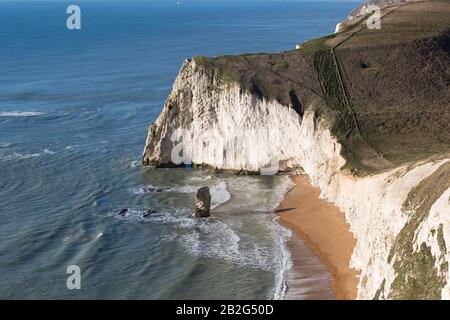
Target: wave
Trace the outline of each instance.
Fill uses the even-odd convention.
[[[274,300],[280,300],[284,298],[286,294],[287,290],[286,279],[289,271],[293,264],[292,259],[291,253],[288,249],[287,244],[292,235],[292,231],[282,226],[278,222],[278,217],[275,217],[272,225],[273,231],[276,235],[276,246],[279,253],[280,258],[277,262],[278,264],[277,268],[278,272],[276,273],[275,280],[275,285],[272,291],[272,296]]]
[[[261,270],[275,272],[278,268],[278,262],[274,257],[273,248],[262,245],[248,234],[239,230],[234,230],[229,224],[214,218],[204,219],[200,219],[193,217],[193,211],[183,208],[154,208],[150,209],[140,208],[125,208],[116,210],[108,215],[123,221],[132,222],[171,225],[182,231],[180,232],[174,232],[164,238],[164,240],[176,242],[178,246],[182,247],[188,254],[199,257],[220,259],[239,266],[256,268]]]
[[[285,283],[284,278],[285,270],[289,260],[289,255],[284,255],[280,256],[277,252],[279,248],[274,248],[255,238],[240,228],[235,229],[232,225],[216,219],[192,219],[195,223],[195,227],[190,227],[188,232],[181,235],[176,235],[174,239],[185,251],[192,255],[204,258],[211,258],[220,259],[239,266],[255,268],[261,270],[275,272],[277,280],[276,288],[282,288],[279,290],[275,290],[271,295],[277,298],[281,297],[283,291],[281,283]],[[280,265],[284,266],[281,272]],[[272,234],[275,238],[278,235]]]
[[[68,145],[63,149],[68,150],[72,150],[76,148],[78,148],[82,146],[83,146],[85,145],[74,144],[72,145]]]
[[[43,150],[44,154],[53,155],[57,153],[53,151],[48,149],[45,149]]]
[[[11,111],[9,112],[0,112],[0,117],[34,117],[43,115],[46,113],[40,112],[31,112],[15,111]]]
[[[231,216],[221,214],[207,219],[200,219],[194,218],[192,209],[185,209],[165,208],[144,217],[145,209],[132,209],[119,218],[129,221],[142,222],[157,224],[171,225],[179,230],[168,235],[165,240],[174,242],[190,255],[206,258],[220,259],[238,266],[254,268],[275,273],[274,286],[268,294],[268,299],[284,299],[287,290],[286,279],[288,272],[292,265],[291,255],[287,247],[287,241],[291,238],[292,232],[278,223],[278,216],[269,214],[262,214],[249,215],[245,213]],[[248,213],[252,211],[271,212],[276,208],[293,185],[289,176],[279,177],[275,188],[270,188],[270,195],[267,200],[260,204],[255,202],[247,208]],[[199,187],[195,185],[173,186],[162,186],[147,185],[129,189],[135,194],[175,192],[194,194]],[[231,200],[231,196],[227,183],[220,181],[210,185],[212,201],[211,205],[212,209]],[[253,235],[245,228],[249,225],[258,225],[265,230],[264,238],[270,237],[274,241],[268,242]],[[240,179],[236,181],[230,180],[230,189],[238,193],[243,183]],[[237,197],[236,201],[241,202],[247,199]],[[236,205],[245,206],[245,203],[235,203],[230,206]],[[265,193],[268,190],[262,189]],[[247,187],[252,187],[251,183]]]
[[[8,161],[17,160],[28,159],[38,157],[44,155],[53,155],[57,153],[53,151],[48,149],[44,149],[43,152],[39,153],[29,153],[21,154],[23,153],[14,152],[10,154],[4,155],[0,155],[0,162],[4,162]]]
[[[212,179],[212,176],[210,175],[206,175],[208,176],[192,176],[187,178],[187,181],[192,182],[200,182],[207,181]]]
[[[192,213],[190,210],[183,208],[139,208],[134,207],[130,208],[124,208],[116,209],[107,215],[124,221],[131,222],[150,222],[156,224],[176,224],[183,223],[190,227],[194,223],[196,219],[192,218]]]
[[[148,185],[137,187],[133,187],[129,189],[132,193],[136,194],[155,193],[165,192],[186,193],[195,193],[198,189],[200,187],[190,185],[182,186],[175,186],[171,187],[167,186],[155,186],[150,184]]]
[[[211,209],[217,208],[218,206],[227,202],[231,199],[231,195],[228,190],[227,187],[226,183],[222,181],[212,186],[211,186],[210,190],[211,196]]]
[[[146,186],[135,187],[128,189],[133,193],[137,195],[141,194],[152,193],[172,192],[177,193],[190,193],[195,194],[199,187],[194,185],[178,186],[170,187],[164,186],[144,185]],[[227,202],[232,198],[228,190],[225,182],[221,181],[221,182],[215,184],[210,187],[211,199],[211,209],[217,208],[218,206]]]
[[[287,193],[294,187],[294,183],[287,175],[283,177],[283,181],[275,187],[274,191],[273,189],[274,196],[272,200],[269,205],[271,210],[275,210],[279,205],[284,198]]]
[[[0,148],[6,148],[12,145],[11,144],[11,143],[4,142],[0,142]]]
[[[287,243],[292,235],[291,231],[278,223],[279,216],[275,216],[271,225],[270,225],[275,235],[277,252],[278,250],[279,255],[277,270],[275,278],[275,285],[271,293],[274,300],[280,300],[285,297],[287,290],[286,279],[289,271],[293,264],[291,254],[287,246]],[[282,182],[275,187],[274,192],[274,197],[269,205],[272,210],[275,210],[279,205],[286,195],[295,185],[289,176],[284,176]]]
[[[0,162],[2,162],[14,160],[21,159],[27,159],[40,156],[42,154],[40,153],[25,154],[15,153],[15,152],[13,153],[8,155],[0,156]]]
[[[140,166],[140,161],[136,160],[134,161],[132,161],[130,165],[131,168],[135,168]]]

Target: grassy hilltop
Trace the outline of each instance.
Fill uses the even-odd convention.
[[[211,58],[195,57],[196,62],[215,74],[224,82],[238,82],[243,89],[269,100],[276,100],[285,105],[291,105],[301,116],[306,108],[313,108],[330,122],[333,133],[343,145],[343,155],[348,161],[347,168],[358,174],[378,172],[405,163],[427,158],[434,155],[450,152],[450,2],[443,0],[414,2],[382,9],[381,30],[371,30],[366,27],[367,16],[352,19],[341,32],[306,42],[297,50],[271,54],[262,53]]]

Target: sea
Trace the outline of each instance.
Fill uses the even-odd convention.
[[[183,61],[196,55],[212,56],[290,50],[303,41],[334,32],[336,23],[346,18],[356,2],[252,1],[248,0],[230,1],[37,1],[0,1],[0,299],[282,299],[286,291],[286,274],[292,264],[286,244],[292,232],[279,225],[274,210],[292,185],[288,176],[237,176],[190,168],[160,169],[142,167],[140,161],[148,127],[158,116]],[[195,192],[200,186],[210,185],[212,196],[212,217],[207,219],[193,218]],[[81,29],[69,30],[66,25],[69,4],[77,4],[81,11]]]

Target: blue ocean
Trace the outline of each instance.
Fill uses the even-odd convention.
[[[337,22],[344,19],[354,6],[355,2],[246,1],[0,1],[0,299],[282,299],[286,289],[284,281],[291,263],[286,244],[292,232],[278,225],[274,210],[292,184],[287,176],[261,177],[231,176],[198,169],[157,169],[141,167],[140,160],[148,127],[158,116],[183,60],[196,55],[211,56],[257,52],[275,52],[294,49],[302,41],[333,32]],[[202,220],[192,218],[195,191],[202,185],[210,185],[212,194],[212,218]],[[81,30],[66,29],[67,6],[73,3],[81,7]],[[81,290],[69,290],[67,286],[67,267],[77,265],[81,271]],[[146,217],[147,209],[152,209],[155,213]]]

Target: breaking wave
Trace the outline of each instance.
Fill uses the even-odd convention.
[[[268,294],[268,299],[283,299],[287,290],[286,283],[286,277],[292,264],[291,255],[287,247],[287,242],[292,235],[291,231],[277,223],[278,216],[272,214],[287,192],[292,188],[293,184],[290,178],[286,176],[279,179],[275,187],[267,187],[256,180],[247,180],[242,177],[227,178],[226,183],[223,179],[210,184],[211,200],[211,209],[216,208],[222,204],[230,202],[223,210],[217,212],[207,219],[200,219],[193,217],[193,208],[129,208],[115,210],[111,215],[122,221],[141,223],[150,223],[156,225],[169,225],[178,230],[166,235],[163,240],[174,242],[185,252],[193,256],[222,260],[235,265],[253,268],[274,273],[275,279],[273,288]],[[189,193],[194,194],[203,183],[194,181],[212,180],[212,177],[190,177],[185,180],[192,184],[184,185],[146,185],[130,188],[128,191],[138,195],[150,193]],[[253,226],[260,231],[248,230],[249,226]],[[258,195],[264,198],[257,201]],[[246,196],[249,190],[254,191]],[[247,190],[243,194],[241,190]],[[236,212],[235,208],[241,209]]]
[[[15,111],[11,111],[9,112],[0,112],[0,117],[34,117],[44,115],[44,113],[42,112],[31,112]]]
[[[57,153],[53,151],[48,149],[44,149],[43,152],[35,153],[22,153],[14,152],[10,154],[0,154],[0,162],[3,162],[15,160],[20,160],[33,158],[45,155],[53,155]]]
[[[178,186],[169,187],[167,186],[162,186],[144,185],[146,186],[135,187],[128,189],[133,193],[139,195],[139,194],[152,193],[172,192],[177,193],[196,193],[199,187],[194,185]],[[231,199],[231,196],[224,181],[214,184],[210,187],[211,199],[211,207],[212,209],[216,208],[220,205],[227,202]]]
[[[283,258],[278,258],[278,247],[274,248],[263,244],[255,239],[252,235],[229,224],[214,218],[204,219],[193,218],[193,212],[184,208],[159,208],[155,209],[135,208],[124,208],[122,209],[117,209],[109,215],[123,221],[139,223],[148,223],[166,225],[172,225],[181,231],[167,236],[164,240],[174,241],[187,252],[191,255],[199,257],[220,259],[236,265],[255,268],[266,271],[278,272],[280,265],[284,265]],[[275,238],[277,236],[278,228],[274,220],[273,225],[270,230]]]
[[[41,153],[23,154],[18,153],[14,152],[14,153],[8,155],[4,155],[0,156],[0,162],[15,160],[20,159],[27,159],[40,156],[41,154]]]
[[[224,203],[228,202],[231,198],[231,195],[227,188],[227,184],[223,181],[213,185],[210,189],[211,197],[211,208],[213,209]]]

